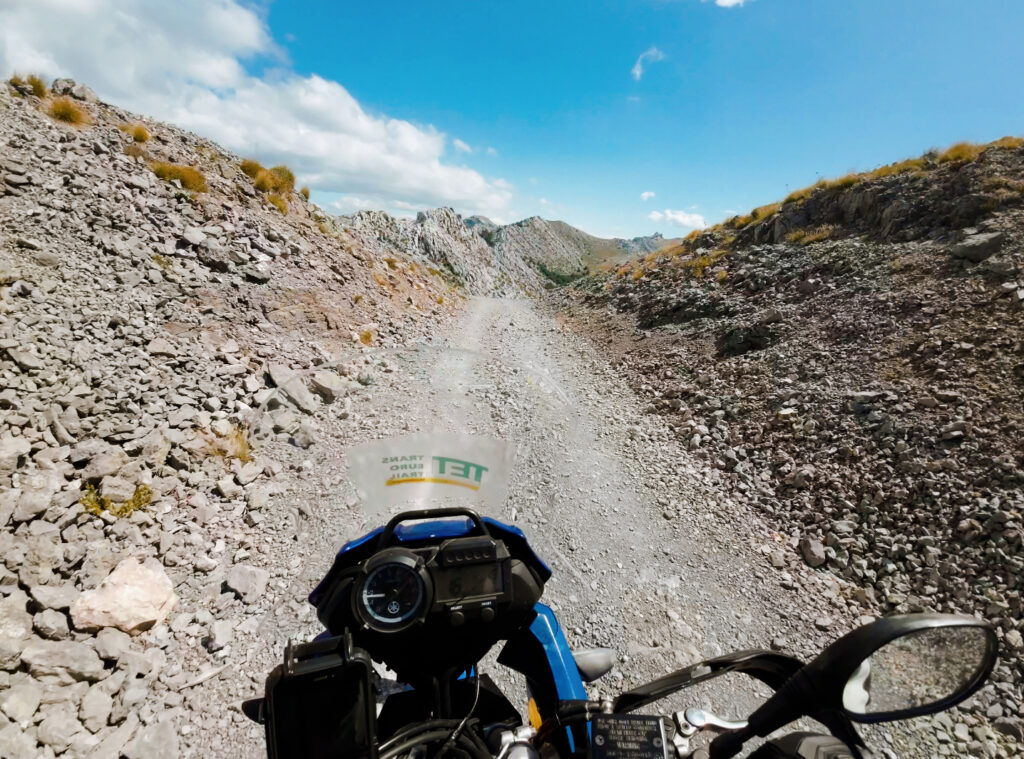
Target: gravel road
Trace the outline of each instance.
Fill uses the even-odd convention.
[[[554,571],[544,599],[556,609],[573,647],[608,646],[618,650],[621,662],[597,689],[612,693],[703,658],[745,648],[773,646],[806,658],[856,624],[858,611],[836,579],[793,562],[775,569],[767,558],[781,543],[755,516],[717,491],[713,477],[680,447],[660,416],[645,413],[638,399],[582,337],[567,332],[556,316],[532,300],[474,299],[443,335],[396,351],[368,350],[365,356],[376,382],[352,404],[351,414],[333,412],[321,421],[321,441],[307,451],[285,446],[273,451],[288,465],[280,478],[282,492],[270,501],[266,525],[274,540],[268,551],[280,570],[258,607],[258,634],[251,639],[244,667],[229,669],[206,691],[213,703],[258,691],[287,638],[300,638],[319,631],[304,597],[329,566],[339,545],[379,522],[358,503],[345,477],[345,450],[357,442],[416,432],[449,430],[496,436],[513,444],[517,452],[506,508],[492,515],[520,526]],[[740,717],[759,702],[760,685],[737,676],[665,707],[700,706],[725,717]],[[263,734],[252,725],[245,727],[248,756],[260,756]],[[218,748],[228,736],[212,730],[191,745]]]

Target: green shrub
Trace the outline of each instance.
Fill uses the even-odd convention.
[[[153,492],[150,487],[144,484],[138,485],[134,493],[130,499],[119,504],[112,501],[100,495],[93,484],[87,484],[85,493],[79,502],[88,513],[98,516],[105,512],[112,514],[117,517],[128,517],[135,511],[148,505],[152,502]]]

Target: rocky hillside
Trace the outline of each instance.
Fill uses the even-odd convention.
[[[627,240],[598,238],[561,221],[549,221],[535,216],[502,227],[483,217],[476,216],[466,219],[466,224],[491,245],[500,260],[525,261],[551,281],[563,283],[609,265],[618,264],[638,254],[647,253],[681,242],[675,239],[667,240],[659,234]]]
[[[1000,628],[1006,656],[999,672],[1001,698],[985,706],[1003,730],[1019,736],[1024,638],[1024,267],[1024,141],[1008,139],[988,146],[959,146],[952,151],[810,188],[690,238],[683,245],[632,261],[608,276],[592,278],[568,296],[568,308],[650,400],[650,412],[669,415],[678,435],[735,493],[766,512],[779,531],[771,564],[782,569],[789,554],[857,582],[860,600],[881,611],[956,610],[985,615]]]
[[[382,211],[363,211],[351,216],[336,217],[329,220],[330,225],[341,232],[358,236],[365,247],[372,248],[378,257],[385,259],[394,254],[420,261],[445,273],[467,291],[474,294],[517,295],[536,290],[540,285],[538,273],[518,252],[499,247],[493,248],[450,208],[440,208],[419,213],[415,219],[397,219]]]
[[[225,731],[239,715],[211,706],[224,698],[198,686],[237,662],[230,642],[258,636],[253,608],[272,576],[267,551],[274,534],[261,529],[262,511],[277,489],[283,466],[265,450],[317,447],[324,426],[351,418],[378,371],[390,370],[366,351],[428,335],[460,303],[457,276],[475,277],[448,261],[434,244],[452,220],[442,211],[424,226],[417,255],[406,255],[388,239],[332,223],[286,181],[270,192],[256,189],[272,181],[210,142],[98,102],[85,87],[57,82],[66,98],[0,85],[0,756],[7,758],[83,757],[135,759],[200,755],[188,726],[205,713]]]

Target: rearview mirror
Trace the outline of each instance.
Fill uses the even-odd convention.
[[[846,681],[842,694],[842,707],[853,720],[873,722],[893,720],[944,709],[966,698],[987,675],[991,668],[994,652],[995,636],[991,629],[977,624],[961,624],[912,630],[880,646],[862,659]]]
[[[943,711],[963,701],[979,689],[992,671],[999,647],[994,629],[987,623],[970,617],[935,614],[888,616],[853,631],[826,648],[816,659],[798,671],[764,704],[748,718],[747,729],[721,736],[712,743],[714,757],[726,759],[737,754],[745,742],[755,736],[763,737],[806,715],[820,720],[859,757],[860,739],[849,720],[868,723],[896,720]]]

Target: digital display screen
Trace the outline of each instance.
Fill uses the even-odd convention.
[[[500,594],[504,590],[503,581],[502,564],[500,563],[485,564],[442,570],[434,573],[435,597],[440,601],[449,602],[467,598]]]

